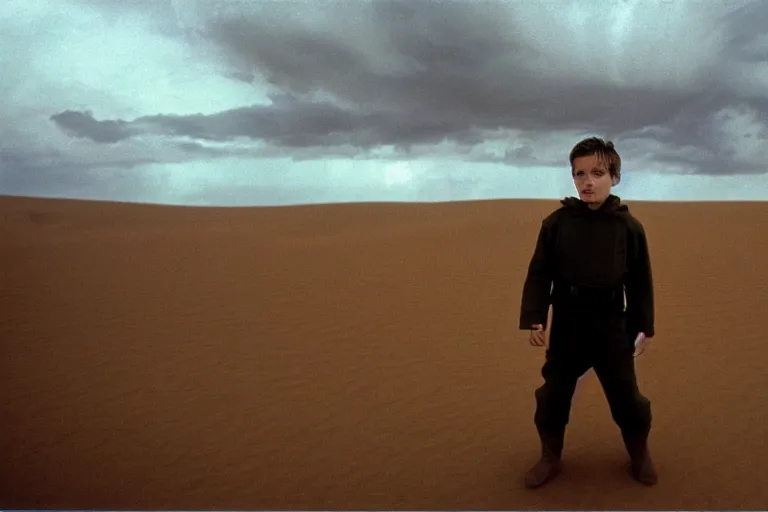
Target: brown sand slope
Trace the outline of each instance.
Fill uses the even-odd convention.
[[[768,445],[765,441],[768,277],[763,258],[767,250],[768,204],[630,204],[648,229],[657,280],[658,335],[638,362],[642,389],[653,401],[656,427],[652,442],[661,481],[650,490],[633,483],[624,472],[625,453],[594,374],[577,392],[566,450],[566,473],[549,487],[533,492],[522,490],[522,475],[539,454],[531,417],[543,351],[528,346],[526,333],[517,330],[520,289],[540,219],[557,204],[553,201],[496,201],[425,205],[370,204],[251,209],[202,209],[2,197],[0,204],[2,285],[0,289],[0,461],[0,508],[299,509],[623,509],[767,508]]]

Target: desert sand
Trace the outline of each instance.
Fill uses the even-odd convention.
[[[347,204],[260,208],[203,208],[1,197],[2,275],[0,291],[0,508],[141,509],[752,509],[768,507],[767,379],[768,279],[764,259],[768,246],[768,203],[627,203],[649,232],[656,287],[657,335],[637,361],[641,389],[652,401],[655,427],[650,441],[661,482],[651,489],[633,482],[625,471],[626,454],[596,377],[590,373],[577,390],[566,444],[564,473],[550,485],[531,492],[522,487],[523,474],[540,455],[532,418],[544,351],[528,345],[527,332],[517,329],[521,287],[541,218],[558,206],[558,201],[483,201],[430,204]]]

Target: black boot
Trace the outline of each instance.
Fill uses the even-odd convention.
[[[554,432],[539,432],[542,450],[540,458],[536,465],[527,472],[525,476],[525,486],[530,489],[539,487],[547,483],[559,474],[561,467],[561,460],[564,441],[564,429],[560,429]]]
[[[648,435],[648,431],[633,434],[622,432],[624,443],[631,460],[630,465],[630,472],[633,478],[639,482],[649,486],[655,485],[658,481],[658,477],[651,458],[647,443]]]

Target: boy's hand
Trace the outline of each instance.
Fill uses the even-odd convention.
[[[633,357],[637,357],[644,352],[648,339],[642,331],[637,336],[634,342],[635,349]]]
[[[545,346],[544,330],[542,324],[534,324],[531,330],[529,341],[532,346],[536,346],[541,347]]]

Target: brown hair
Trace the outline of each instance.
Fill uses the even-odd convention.
[[[597,155],[599,160],[607,163],[609,172],[614,182],[614,185],[619,183],[621,179],[621,159],[618,153],[615,149],[612,141],[606,141],[597,137],[590,137],[582,140],[574,146],[570,153],[569,158],[573,174],[573,163],[575,159],[586,156]]]

